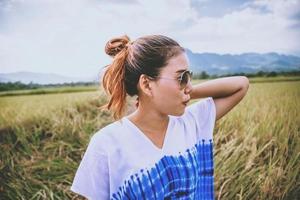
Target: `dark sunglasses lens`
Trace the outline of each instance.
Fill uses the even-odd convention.
[[[191,79],[191,74],[192,76],[191,72],[187,71],[185,71],[182,75],[181,83],[181,87],[185,87],[189,82]]]

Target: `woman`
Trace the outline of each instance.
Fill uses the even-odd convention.
[[[132,43],[127,35],[110,40],[105,47],[106,53],[113,57],[113,61],[108,67],[103,77],[103,87],[110,96],[107,108],[113,111],[116,121],[98,131],[92,138],[77,171],[71,190],[91,199],[214,199],[213,132],[215,122],[227,113],[240,102],[247,92],[249,81],[245,76],[230,77],[207,81],[192,87],[191,80],[192,73],[188,69],[189,64],[184,49],[174,40],[165,36],[157,35],[152,35],[139,38]],[[138,99],[137,109],[130,115],[124,116],[127,94],[131,96],[137,95]],[[189,106],[187,106],[190,99],[205,98]]]

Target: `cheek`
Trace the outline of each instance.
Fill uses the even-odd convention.
[[[167,107],[172,106],[174,106],[174,104],[179,104],[177,103],[181,102],[181,95],[180,90],[175,86],[168,85],[158,88],[160,89],[155,92],[157,92],[156,95],[159,104]]]
[[[178,87],[177,89],[176,86],[172,86],[171,88],[170,84],[168,87],[161,87],[155,91],[154,97],[153,101],[154,100],[155,107],[161,112],[170,115],[179,116],[183,114],[185,109],[185,106],[182,105],[182,94]]]

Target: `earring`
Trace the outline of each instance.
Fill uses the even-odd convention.
[[[136,102],[135,105],[137,109],[139,105],[139,97],[136,98]]]

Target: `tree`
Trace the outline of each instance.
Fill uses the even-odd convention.
[[[209,78],[209,75],[204,71],[202,71],[200,75],[200,79],[205,79]]]

